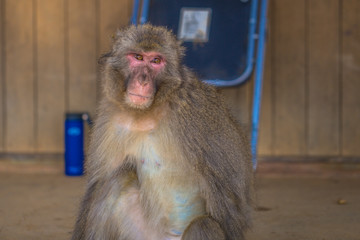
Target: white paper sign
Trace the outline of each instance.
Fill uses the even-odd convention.
[[[179,27],[178,38],[184,41],[189,41],[204,42],[208,41],[210,28],[211,8],[182,8],[180,15],[180,22]]]

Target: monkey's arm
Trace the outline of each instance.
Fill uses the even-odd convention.
[[[240,240],[244,239],[244,232],[248,229],[251,222],[250,214],[251,210],[251,192],[250,188],[251,177],[246,177],[248,174],[243,171],[237,164],[229,164],[231,160],[223,153],[218,155],[211,151],[207,152],[212,155],[200,162],[197,170],[200,175],[200,186],[203,196],[206,201],[206,208],[209,215],[207,220],[201,219],[201,222],[194,221],[192,225],[197,225],[211,229],[208,233],[210,233],[209,237],[197,238],[195,239],[222,239],[224,238],[213,238],[214,233],[215,234],[221,235],[221,231],[218,230],[216,223],[218,223],[226,236],[224,239],[234,240]],[[218,165],[213,163],[212,161],[222,161]],[[246,168],[251,174],[251,168]],[[218,159],[214,159],[214,155],[217,155]],[[192,232],[199,234],[197,230]],[[193,229],[195,227],[190,225]],[[187,239],[193,239],[192,237]]]
[[[137,178],[136,172],[134,166],[125,160],[123,165],[113,171],[111,175],[101,178],[93,179],[89,178],[87,190],[83,198],[73,234],[72,240],[85,240],[96,239],[95,233],[93,232],[99,224],[97,218],[101,217],[103,214],[109,216],[115,207],[113,202],[108,200],[112,198],[118,198],[121,191],[125,192],[130,187],[137,183]],[[97,207],[103,208],[101,212],[95,211]],[[103,236],[106,236],[107,232],[105,232]],[[97,230],[98,233],[101,230]]]
[[[252,180],[253,176],[251,160],[250,149],[244,133],[242,133],[240,127],[233,119],[213,88],[208,87],[204,93],[204,88],[199,90],[195,90],[187,91],[189,95],[186,99],[190,99],[191,102],[182,105],[195,106],[197,107],[189,107],[187,111],[184,110],[181,118],[178,118],[178,132],[182,145],[184,153],[190,164],[194,166],[196,172],[198,173],[201,191],[206,202],[207,211],[211,219],[215,220],[223,229],[227,239],[233,240],[243,239],[244,232],[249,226],[251,221],[250,217],[252,197]]]

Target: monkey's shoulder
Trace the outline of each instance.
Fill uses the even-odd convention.
[[[224,101],[223,96],[215,87],[204,83],[196,79],[193,79],[186,83],[178,92],[172,105],[177,110],[173,112],[173,121],[181,120],[185,122],[185,124],[181,123],[178,125],[185,126],[200,126],[207,127],[211,126],[216,127],[219,125],[237,125],[236,121],[232,121],[234,119]]]

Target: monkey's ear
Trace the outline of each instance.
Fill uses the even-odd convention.
[[[101,55],[98,61],[98,64],[103,65],[104,65],[106,61],[108,58],[113,56],[113,52],[111,51],[106,53],[102,55]]]

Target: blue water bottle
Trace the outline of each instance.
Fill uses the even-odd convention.
[[[84,128],[83,113],[66,113],[65,126],[65,174],[68,176],[79,176],[83,175],[84,169]]]

